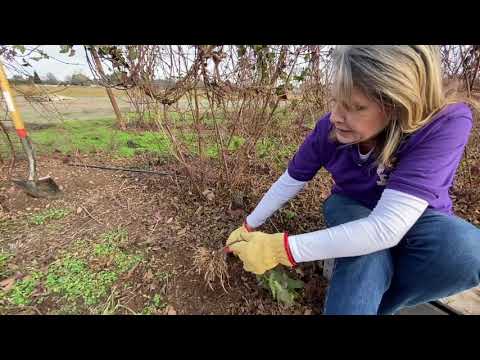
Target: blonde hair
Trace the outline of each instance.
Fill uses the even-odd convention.
[[[393,165],[395,152],[405,136],[414,132],[421,128],[431,121],[433,117],[447,105],[461,101],[471,105],[474,112],[479,108],[474,100],[462,97],[455,93],[447,97],[443,89],[442,74],[439,47],[431,45],[342,45],[336,47],[333,57],[334,79],[332,91],[336,99],[350,105],[351,94],[353,87],[357,88],[370,98],[376,101],[387,110],[390,115],[388,125],[378,138],[376,147],[377,163],[389,168]]]

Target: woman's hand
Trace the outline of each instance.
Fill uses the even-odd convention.
[[[226,244],[229,250],[239,257],[243,262],[245,270],[260,275],[280,264],[291,267],[296,265],[289,248],[288,243],[288,235],[285,233],[269,234],[257,231],[255,232],[240,231],[233,237],[229,237]]]
[[[241,241],[240,234],[243,232],[251,232],[255,230],[249,226],[245,220],[243,224],[243,225],[232,232],[227,240],[225,252],[229,253],[232,251],[228,249],[228,245],[235,242],[240,241]]]

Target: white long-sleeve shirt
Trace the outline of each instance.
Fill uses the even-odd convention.
[[[302,262],[334,258],[364,255],[392,247],[398,244],[403,237],[420,217],[428,206],[428,202],[417,197],[396,190],[386,189],[375,207],[367,217],[329,228],[308,233],[289,236],[288,241],[293,258],[297,262]],[[301,191],[307,183],[292,178],[286,171],[271,187],[263,197],[255,209],[246,219],[248,225],[255,228],[261,225],[276,211]]]

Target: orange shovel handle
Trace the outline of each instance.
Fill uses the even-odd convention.
[[[20,114],[17,110],[8,81],[6,75],[3,64],[0,61],[0,86],[2,93],[2,95],[6,103],[7,109],[11,116],[18,136],[22,139],[27,137],[27,134],[23,120]]]

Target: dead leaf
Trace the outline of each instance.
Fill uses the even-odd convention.
[[[160,221],[161,217],[161,215],[160,211],[157,210],[154,214],[154,218],[156,221]]]
[[[471,174],[476,176],[479,175],[480,175],[480,164],[476,165],[473,165],[471,168]]]
[[[172,222],[173,221],[173,217],[172,217],[168,219],[166,223],[168,224]]]
[[[77,214],[79,214],[83,211],[82,207],[78,207],[76,211]]]
[[[173,306],[169,305],[168,305],[166,309],[167,315],[177,315],[177,313]]]
[[[6,279],[0,282],[0,288],[5,292],[9,291],[13,286],[15,284],[16,276],[12,276],[12,277]]]
[[[181,230],[177,233],[177,236],[181,236],[186,234],[187,229],[185,228]]]
[[[149,270],[144,274],[143,279],[146,281],[150,281],[154,276],[151,270]]]
[[[9,270],[13,270],[14,271],[19,269],[19,266],[15,264],[11,263],[10,262],[7,266],[7,267]]]
[[[137,268],[139,264],[136,264],[132,269],[128,271],[127,276],[126,274],[125,279],[130,279],[134,272]]]
[[[206,190],[202,192],[202,196],[203,195],[208,199],[206,200],[210,201],[214,200],[215,196],[213,192],[214,191],[212,191],[208,189],[206,189]]]

